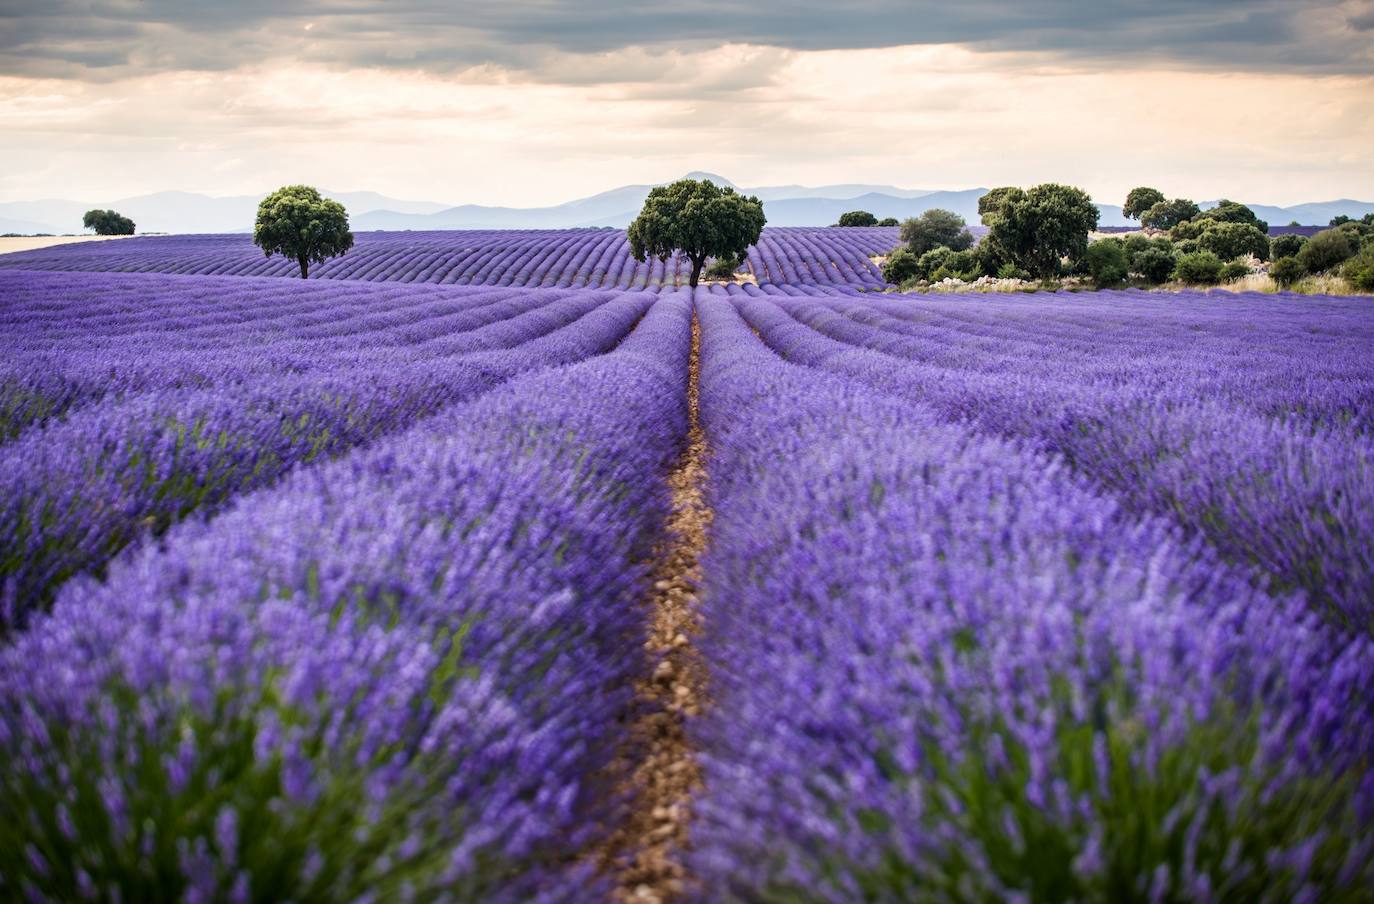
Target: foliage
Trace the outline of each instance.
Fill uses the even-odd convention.
[[[1248,206],[1226,199],[1221,199],[1216,206],[1197,215],[1198,219],[1222,222],[1247,224],[1256,227],[1261,233],[1267,233],[1268,223],[1260,219]]]
[[[1249,265],[1242,260],[1237,259],[1226,262],[1223,266],[1219,277],[1221,282],[1230,282],[1246,276],[1251,272]]]
[[[675,252],[681,253],[691,264],[690,285],[696,287],[707,258],[733,256],[742,258],[758,240],[766,221],[762,204],[757,197],[739,195],[731,188],[718,186],[707,180],[682,179],[669,185],[652,188],[640,213],[630,226],[627,235],[634,258],[643,263],[650,255],[665,261]]]
[[[1310,274],[1322,273],[1338,266],[1354,255],[1356,249],[1351,242],[1348,234],[1339,227],[1322,231],[1311,237],[1298,253],[1297,257]]]
[[[1060,260],[1067,257],[1071,263],[1079,261],[1087,251],[1089,234],[1096,226],[1100,213],[1087,193],[1075,187],[1050,183],[1035,186],[1027,190],[1016,188],[995,189],[979,201],[983,223],[989,227],[989,235],[1016,265],[1040,277],[1054,276],[1059,270]]]
[[[727,280],[732,279],[737,271],[744,263],[744,258],[729,255],[713,260],[710,266],[706,268],[705,274],[708,278]]]
[[[1176,261],[1173,275],[1175,279],[1189,284],[1204,285],[1214,285],[1220,280],[1224,264],[1214,253],[1204,251],[1181,254]]]
[[[259,204],[254,231],[254,242],[269,258],[276,252],[298,262],[301,279],[307,278],[309,265],[343,254],[353,246],[354,238],[349,229],[348,216],[342,204],[332,199],[326,199],[313,187],[302,185],[285,186],[269,195]]]
[[[1129,258],[1124,244],[1120,239],[1109,238],[1090,243],[1084,256],[1089,271],[1098,287],[1105,287],[1119,284],[1126,279],[1129,269]]]
[[[901,246],[893,250],[881,266],[882,277],[890,284],[899,285],[922,276],[918,256],[911,251],[909,247]]]
[[[894,217],[885,217],[876,224],[882,227],[894,227],[899,225],[898,219]]]
[[[1148,282],[1154,284],[1162,283],[1168,280],[1174,269],[1176,261],[1172,248],[1162,248],[1151,246],[1133,255],[1131,259],[1131,271],[1138,273]]]
[[[1159,190],[1148,187],[1138,187],[1131,190],[1128,194],[1122,209],[1123,215],[1130,219],[1138,219],[1155,205],[1166,200],[1165,196]]]
[[[1307,269],[1296,257],[1291,255],[1277,258],[1270,266],[1269,275],[1279,286],[1286,287],[1293,285],[1307,275]]]
[[[870,212],[859,210],[843,213],[839,218],[837,225],[841,227],[866,227],[878,225],[878,219]]]
[[[1295,257],[1307,241],[1307,236],[1289,233],[1273,237],[1270,241],[1270,260],[1277,260],[1284,257]]]
[[[1201,211],[1197,204],[1187,199],[1174,199],[1169,201],[1163,201],[1154,205],[1140,217],[1140,222],[1146,227],[1162,230],[1169,230],[1181,223],[1197,217]]]
[[[92,209],[86,212],[83,217],[83,228],[94,229],[97,235],[133,235],[135,231],[135,223],[130,219],[121,215],[113,210]]]
[[[972,246],[974,237],[967,229],[963,218],[952,212],[940,209],[931,209],[916,217],[905,220],[901,225],[900,237],[918,256],[940,246],[960,252]]]
[[[1265,233],[1253,225],[1238,222],[1222,221],[1209,223],[1198,238],[1199,249],[1213,253],[1223,260],[1228,260],[1247,255],[1266,261],[1269,253],[1269,241]]]
[[[1374,247],[1366,247],[1357,255],[1347,261],[1342,270],[1342,275],[1356,288],[1363,291],[1374,291]]]
[[[928,274],[926,278],[933,282],[937,282],[947,279],[954,279],[968,281],[975,279],[981,274],[976,254],[970,250],[956,250],[940,247],[929,252],[921,257],[922,267]],[[938,255],[938,262],[933,260],[928,262],[927,258]]]

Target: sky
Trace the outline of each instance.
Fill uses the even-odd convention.
[[[558,203],[620,185],[668,181],[694,169],[717,173],[745,186],[866,182],[939,190],[1056,181],[1081,185],[1102,203],[1119,203],[1133,185],[1153,184],[1172,196],[1286,204],[1346,197],[1374,201],[1374,0],[1098,0],[943,0],[615,3],[604,0],[389,0],[3,0],[0,11],[0,202],[62,197],[96,201],[174,189],[218,195],[251,194],[302,181],[337,191],[372,190],[404,199],[523,206]]]

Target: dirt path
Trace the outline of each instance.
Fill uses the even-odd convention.
[[[698,413],[700,327],[693,317],[688,397],[690,422],[687,446],[669,477],[673,506],[667,525],[667,541],[654,572],[649,599],[649,635],[645,648],[654,672],[637,686],[641,714],[629,729],[638,760],[632,774],[632,803],[627,822],[611,840],[603,859],[617,881],[616,900],[636,904],[673,901],[682,895],[688,880],[680,855],[687,838],[691,796],[701,782],[699,765],[685,729],[686,717],[698,715],[706,702],[705,667],[693,641],[699,630],[696,596],[701,576],[700,560],[712,514],[704,498],[706,443]]]

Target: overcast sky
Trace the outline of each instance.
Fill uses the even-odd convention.
[[[1101,202],[1118,204],[1130,186],[1152,183],[1172,195],[1284,204],[1346,196],[1374,201],[1374,0],[1267,0],[1191,3],[1169,0],[890,2],[727,3],[714,0],[621,4],[598,0],[469,0],[463,1],[5,0],[0,10],[0,201],[60,197],[96,201],[167,189],[241,195],[302,180],[335,190],[373,190],[409,199],[513,205],[557,203],[629,182],[660,182],[693,170],[711,170],[746,186],[878,181],[913,188],[955,188],[1062,181],[1083,185]]]

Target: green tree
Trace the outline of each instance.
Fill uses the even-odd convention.
[[[844,213],[839,218],[837,225],[841,227],[866,227],[878,225],[878,218],[868,211],[857,210]]]
[[[917,217],[906,219],[901,225],[900,237],[917,256],[941,246],[960,252],[972,246],[974,236],[967,230],[964,219],[951,211],[931,208]]]
[[[1216,206],[1197,215],[1197,219],[1221,222],[1247,224],[1256,228],[1263,233],[1268,233],[1268,223],[1260,219],[1248,206],[1226,199],[1221,199]]]
[[[894,217],[885,217],[876,224],[882,227],[894,227],[899,225],[898,219]]]
[[[1307,240],[1305,236],[1290,233],[1276,236],[1270,240],[1270,259],[1275,260],[1285,257],[1295,257]]]
[[[630,226],[627,235],[634,258],[642,263],[651,255],[665,261],[675,252],[679,252],[691,262],[690,286],[696,287],[706,259],[732,256],[743,259],[750,246],[757,242],[765,222],[762,202],[756,197],[739,195],[730,187],[721,188],[708,181],[682,179],[669,185],[652,188],[640,213]]]
[[[1139,220],[1141,216],[1156,204],[1163,202],[1167,200],[1161,191],[1148,187],[1138,187],[1133,189],[1128,194],[1122,212],[1126,218]]]
[[[1281,287],[1289,287],[1307,275],[1307,270],[1295,256],[1284,256],[1278,258],[1270,265],[1269,272],[1272,279]]]
[[[1339,227],[1322,231],[1311,237],[1298,253],[1297,257],[1310,274],[1322,273],[1341,264],[1354,255],[1356,249],[1352,244],[1347,233]]]
[[[1042,278],[1057,275],[1062,259],[1067,257],[1071,263],[1078,263],[1087,251],[1089,234],[1097,225],[1099,211],[1087,193],[1075,187],[1056,184],[1041,184],[1026,190],[1017,188],[997,189],[980,199],[983,223],[989,227],[989,236],[1017,266]],[[996,200],[984,204],[991,196]]]
[[[1110,238],[1091,243],[1085,253],[1085,259],[1088,269],[1096,284],[1100,288],[1119,284],[1125,280],[1129,271],[1129,258],[1124,244],[1120,239]]]
[[[86,212],[83,217],[83,227],[89,229],[93,229],[97,235],[134,235],[136,225],[133,220],[123,216],[113,210],[92,209]]]
[[[307,278],[309,265],[343,254],[353,246],[354,238],[349,229],[348,217],[343,205],[336,201],[322,197],[315,188],[303,185],[285,186],[268,196],[259,204],[254,231],[254,241],[269,257],[276,253],[297,261],[302,279]]]
[[[1200,251],[1180,255],[1177,259],[1173,275],[1175,279],[1191,284],[1214,285],[1220,280],[1224,265],[1220,258],[1210,252]]]
[[[1347,261],[1343,267],[1342,274],[1354,287],[1361,290],[1374,292],[1374,246],[1365,248],[1358,254]]]
[[[1202,221],[1208,224],[1198,238],[1198,243],[1201,250],[1212,252],[1223,260],[1231,260],[1244,255],[1252,255],[1261,260],[1267,259],[1269,252],[1269,241],[1265,233],[1253,225],[1235,221]]]
[[[1140,222],[1146,227],[1162,230],[1169,230],[1181,223],[1194,219],[1201,211],[1195,203],[1187,199],[1173,199],[1157,203],[1140,216]]]
[[[1168,280],[1176,265],[1176,258],[1171,248],[1162,248],[1154,246],[1144,249],[1132,256],[1131,269],[1151,284],[1159,284]]]

